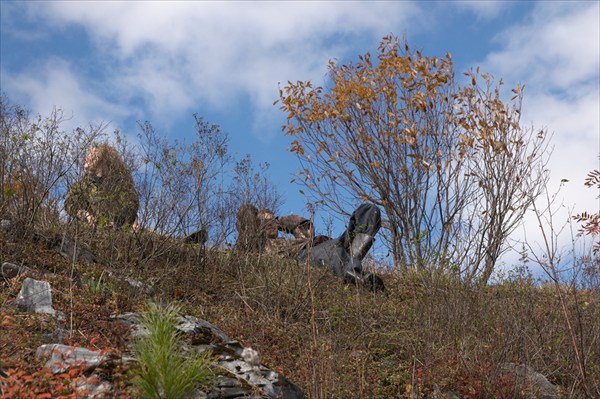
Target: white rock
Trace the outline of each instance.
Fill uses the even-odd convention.
[[[17,297],[16,304],[36,313],[44,313],[53,315],[57,312],[52,307],[52,302],[51,287],[48,282],[35,280],[31,278],[26,278],[23,282],[22,287]]]

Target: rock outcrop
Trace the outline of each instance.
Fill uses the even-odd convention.
[[[302,391],[285,377],[261,364],[258,352],[250,348],[244,348],[240,342],[231,339],[221,330],[210,323],[192,316],[181,314],[177,328],[183,334],[183,344],[186,351],[210,352],[214,360],[213,369],[217,372],[216,384],[205,391],[197,389],[193,397],[199,399],[269,398],[296,399],[306,398]],[[60,342],[52,342],[39,347],[36,352],[36,357],[45,363],[52,373],[57,374],[68,372],[73,367],[83,368],[84,372],[81,376],[73,381],[72,386],[79,398],[108,398],[114,395],[112,385],[100,375],[95,374],[95,369],[109,362],[125,363],[136,362],[135,353],[126,353],[115,360],[115,356],[108,356],[102,351],[97,351],[75,346],[64,345]],[[50,283],[26,278],[16,301],[18,305],[32,312],[56,315],[57,313],[52,307],[52,293]],[[141,316],[136,313],[121,314],[112,317],[114,323],[125,323],[130,329],[133,336],[146,333],[140,324]],[[56,334],[50,334],[48,338],[60,341],[64,330],[58,325]]]
[[[189,315],[181,315],[177,327],[180,331],[192,339],[183,341],[190,341],[186,350],[203,352],[210,351],[214,357],[214,365],[219,375],[216,386],[205,392],[198,391],[196,397],[213,399],[226,398],[272,398],[301,399],[306,397],[300,388],[278,373],[260,364],[258,353],[252,349],[243,347],[240,342],[231,339],[221,330],[208,322]],[[127,324],[134,335],[144,334],[140,327],[140,316],[134,312],[114,317],[115,319]]]

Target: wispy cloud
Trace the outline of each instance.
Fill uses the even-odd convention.
[[[588,171],[598,168],[598,156],[600,152],[600,11],[598,2],[539,2],[526,24],[513,26],[496,36],[497,43],[502,45],[502,50],[488,54],[481,68],[505,80],[511,87],[519,83],[525,84],[525,98],[523,120],[525,126],[532,123],[538,128],[546,128],[553,134],[552,142],[554,149],[549,166],[551,179],[547,188],[551,194],[559,191],[557,206],[563,204],[559,212],[555,214],[555,227],[559,227],[569,220],[569,212],[598,211],[597,191],[584,187],[583,182]],[[537,223],[530,214],[525,223],[528,239],[541,240]],[[560,241],[561,246],[569,247],[571,238],[565,234]],[[560,183],[563,179],[570,180],[565,186]],[[522,238],[518,233],[514,238]]]
[[[74,24],[85,27],[96,47],[95,57],[112,59],[112,68],[105,81],[125,98],[139,97],[154,114],[153,118],[165,118],[199,104],[223,111],[242,96],[248,97],[257,113],[271,114],[277,111],[271,106],[277,95],[277,82],[310,78],[321,84],[328,58],[349,56],[350,44],[368,43],[369,47],[400,24],[410,24],[418,19],[419,9],[411,3],[315,2],[176,2],[45,2],[32,5],[30,11],[50,24],[59,27]],[[273,116],[259,115],[256,120],[272,120]]]
[[[456,1],[451,5],[470,12],[474,14],[478,18],[482,20],[488,20],[492,19],[496,17],[505,9],[511,6],[510,2],[499,0],[478,1],[468,0],[463,1]]]
[[[540,2],[536,7],[526,25],[515,26],[497,36],[496,41],[503,46],[503,50],[489,55],[485,63],[495,69],[501,77],[510,80],[526,79],[527,83],[540,89],[551,90],[555,89],[564,90],[567,95],[571,90],[576,89],[577,85],[597,82],[600,60],[599,26],[600,2],[585,2],[581,3],[571,2]]]
[[[34,72],[27,70],[14,74],[3,69],[3,90],[17,95],[12,100],[22,104],[29,103],[31,109],[42,115],[49,115],[54,109],[60,109],[64,112],[65,122],[63,127],[68,130],[80,126],[84,127],[91,123],[117,122],[128,115],[124,109],[112,103],[101,96],[93,94],[93,90],[87,82],[83,82],[72,70],[69,63],[63,60],[54,59],[43,62]]]

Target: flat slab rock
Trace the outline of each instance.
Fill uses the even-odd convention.
[[[96,367],[100,365],[105,360],[106,356],[99,351],[94,351],[84,348],[59,344],[47,344],[39,347],[36,351],[36,359],[48,357],[45,367],[49,368],[54,374],[62,373],[66,371],[71,367],[76,366],[82,366],[88,369]]]
[[[58,344],[47,344],[39,347],[36,351],[36,358],[41,359],[47,359],[45,366],[55,374],[63,373],[73,367],[82,367],[87,370],[92,370],[101,364],[106,360],[106,355],[99,351],[95,351],[84,348]],[[89,376],[83,375],[76,379],[72,383],[73,387],[79,398],[106,398],[111,397],[112,391],[112,387],[110,383],[92,373]]]

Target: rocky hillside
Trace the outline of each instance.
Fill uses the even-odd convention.
[[[581,287],[540,285],[525,272],[507,276],[500,284],[484,287],[465,285],[451,277],[433,272],[385,273],[386,293],[374,293],[345,284],[327,272],[293,261],[201,247],[152,234],[56,225],[26,231],[4,219],[0,233],[1,286],[0,291],[0,394],[2,398],[137,398],[142,394],[133,377],[141,365],[132,344],[143,332],[138,323],[149,303],[177,304],[179,311],[176,326],[183,354],[206,353],[212,365],[210,384],[200,384],[189,393],[196,398],[280,397],[286,398],[600,398],[600,290],[592,275]]]

